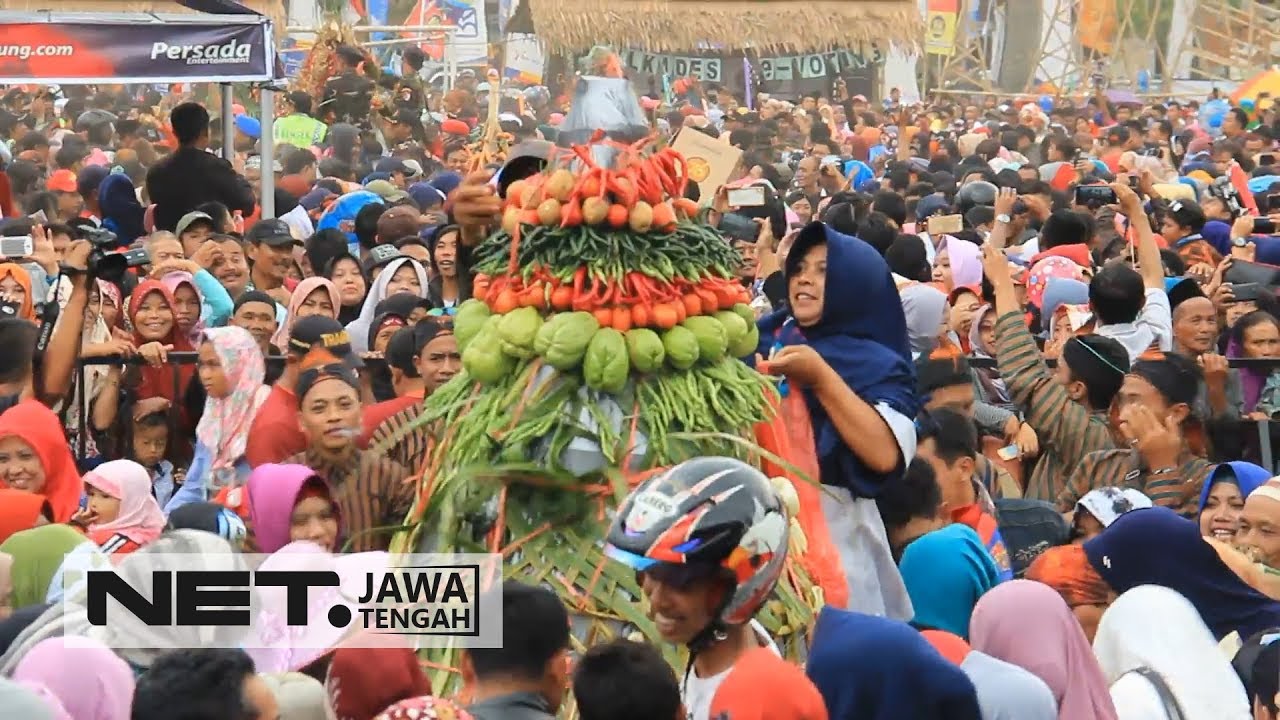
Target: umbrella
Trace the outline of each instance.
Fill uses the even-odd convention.
[[[1141,107],[1143,103],[1133,92],[1126,90],[1114,89],[1110,89],[1105,92],[1108,101],[1117,106],[1124,106]]]
[[[1267,92],[1273,97],[1280,97],[1280,69],[1272,68],[1260,73],[1239,85],[1230,97],[1233,104],[1237,104],[1244,99],[1250,99],[1255,100],[1260,93]]]

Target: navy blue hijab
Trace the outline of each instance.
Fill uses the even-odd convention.
[[[882,403],[908,418],[914,418],[919,408],[905,317],[898,292],[884,258],[866,242],[839,233],[816,221],[801,230],[788,256],[784,274],[788,284],[808,249],[825,242],[827,249],[827,269],[822,318],[814,326],[799,328],[787,307],[759,319],[760,341],[758,352],[767,359],[773,350],[789,345],[809,344],[864,401],[873,406]],[[848,448],[815,395],[807,389],[803,392],[811,418],[822,483],[847,488],[857,497],[875,498],[882,483],[899,472],[884,474],[873,472]]]
[[[813,642],[806,664],[806,673],[822,695],[831,720],[981,720],[981,713],[973,684],[959,667],[946,659],[916,630],[899,621],[828,607],[821,610],[812,636]]]
[[[1263,629],[1280,626],[1280,604],[1266,597],[1245,583],[1221,560],[1216,550],[1202,539],[1198,525],[1163,506],[1136,510],[1123,514],[1101,533],[1083,545],[1090,564],[1118,595],[1140,585],[1160,585],[1179,592],[1194,606],[1207,626],[1219,640],[1237,630],[1244,639]]]

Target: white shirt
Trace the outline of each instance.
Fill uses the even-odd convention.
[[[697,677],[696,672],[691,668],[685,677],[682,686],[682,698],[686,713],[687,720],[710,720],[710,706],[716,692],[733,668],[731,667],[715,675],[705,678]],[[753,618],[750,622],[750,627],[755,633],[759,642],[777,655],[781,656],[780,651],[763,626]]]
[[[1113,339],[1123,345],[1129,353],[1131,363],[1153,346],[1162,351],[1172,351],[1172,324],[1171,309],[1167,295],[1163,289],[1150,288],[1145,291],[1145,300],[1143,308],[1134,322],[1100,326],[1094,331],[1099,335]]]

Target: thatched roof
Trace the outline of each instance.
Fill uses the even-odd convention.
[[[616,0],[606,3],[596,0],[523,0],[529,4],[536,33],[552,50],[579,51],[599,44],[643,49],[656,52],[690,52],[708,43],[728,49],[811,52],[843,47],[860,42],[893,42],[914,47],[922,40],[923,28],[916,0]]]

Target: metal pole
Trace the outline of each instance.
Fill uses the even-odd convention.
[[[275,218],[274,195],[274,141],[273,134],[274,112],[274,90],[264,87],[261,92],[261,111],[262,119],[261,126],[260,151],[262,160],[261,181],[261,218],[266,219]]]
[[[234,97],[231,84],[224,82],[221,86],[222,109],[221,113],[223,146],[222,151],[222,157],[231,163],[234,159],[234,142],[235,132],[233,112]]]

